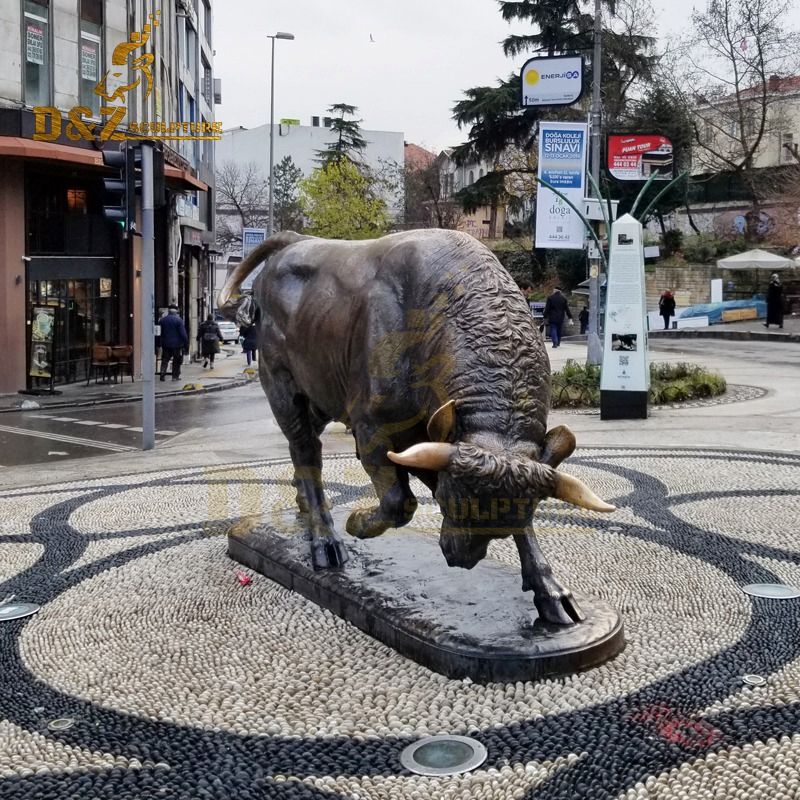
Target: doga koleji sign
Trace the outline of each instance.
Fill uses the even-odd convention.
[[[35,121],[34,141],[56,141],[63,131],[67,138],[73,141],[84,140],[137,140],[142,138],[168,140],[186,140],[199,139],[220,140],[222,131],[222,122],[171,121],[131,122],[126,124],[127,108],[125,101],[128,94],[143,85],[146,100],[154,89],[153,65],[155,58],[153,53],[143,52],[154,29],[159,26],[160,11],[157,11],[144,26],[141,32],[136,31],[131,34],[130,40],[116,45],[112,55],[112,65],[95,87],[94,92],[106,102],[99,110],[101,121],[92,118],[92,110],[86,106],[75,106],[67,112],[66,126],[60,109],[49,106],[34,107]],[[119,130],[122,124],[127,130]]]

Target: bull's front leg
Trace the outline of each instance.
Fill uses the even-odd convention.
[[[523,534],[515,534],[514,538],[519,554],[523,579],[523,591],[534,590],[534,603],[541,619],[554,624],[568,625],[583,621],[585,617],[570,590],[561,584],[554,576],[550,564],[539,546],[532,527]]]
[[[306,515],[311,539],[311,558],[314,569],[321,569],[343,565],[348,559],[346,548],[335,532],[332,519],[322,486],[322,448],[319,434],[324,424],[313,412],[307,399],[297,391],[295,384],[288,370],[275,369],[269,370],[262,366],[268,361],[262,351],[261,368],[262,382],[276,420],[287,438],[295,471],[293,483],[297,491],[297,501],[300,511]]]
[[[407,471],[392,464],[383,454],[384,463],[375,463],[362,457],[362,464],[372,480],[380,503],[368,509],[359,509],[352,512],[348,518],[346,525],[347,532],[357,538],[363,539],[378,536],[390,528],[403,526],[410,521],[417,507],[417,501],[409,486],[409,479]],[[380,456],[373,452],[372,457],[376,461],[380,460]]]

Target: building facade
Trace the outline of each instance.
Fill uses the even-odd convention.
[[[332,140],[332,136],[327,118],[313,117],[311,125],[306,126],[294,123],[278,122],[274,125],[275,135],[273,164],[277,165],[288,155],[296,166],[306,177],[319,167],[318,152],[325,149]],[[234,164],[244,171],[254,166],[257,180],[266,182],[269,172],[270,124],[248,129],[243,127],[225,130],[216,150],[216,163],[221,170],[228,164]],[[362,130],[361,134],[368,143],[361,157],[366,166],[379,173],[382,169],[402,167],[404,160],[404,138],[401,132]],[[235,210],[220,202],[216,212],[230,223],[231,230],[241,230],[241,222]],[[402,215],[402,206],[396,196],[386,196],[388,209],[391,217],[398,218]],[[266,208],[256,216],[266,219]]]
[[[104,177],[116,177],[103,163],[102,150],[120,148],[120,139],[134,135],[161,137],[178,123],[206,123],[213,129],[214,95],[210,0],[5,0],[0,6],[0,194],[0,332],[4,345],[0,353],[0,393],[43,390],[87,378],[94,344],[131,344],[138,364],[140,241],[104,218]],[[192,326],[208,307],[208,253],[213,244],[213,140],[164,140],[166,203],[156,211],[156,310],[176,301]]]

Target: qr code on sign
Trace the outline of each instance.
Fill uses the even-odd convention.
[[[629,356],[620,356],[619,359],[619,364],[622,366],[628,366],[629,362]]]

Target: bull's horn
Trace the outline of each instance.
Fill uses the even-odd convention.
[[[547,434],[545,438],[543,450],[540,458],[540,462],[555,468],[565,459],[569,457],[574,451],[576,446],[576,440],[572,431],[567,426],[561,425],[550,430]]]
[[[554,497],[577,506],[600,512],[610,512],[615,511],[616,507],[605,502],[596,495],[582,482],[573,476],[563,473],[556,473],[556,479]]]
[[[455,450],[454,446],[446,443],[432,442],[426,442],[414,445],[399,453],[387,452],[388,458],[395,463],[407,467],[436,471],[444,470],[449,464]]]
[[[456,418],[455,407],[455,401],[451,400],[437,409],[431,417],[427,425],[427,432],[430,439],[435,442],[447,442],[450,438],[454,430]]]

